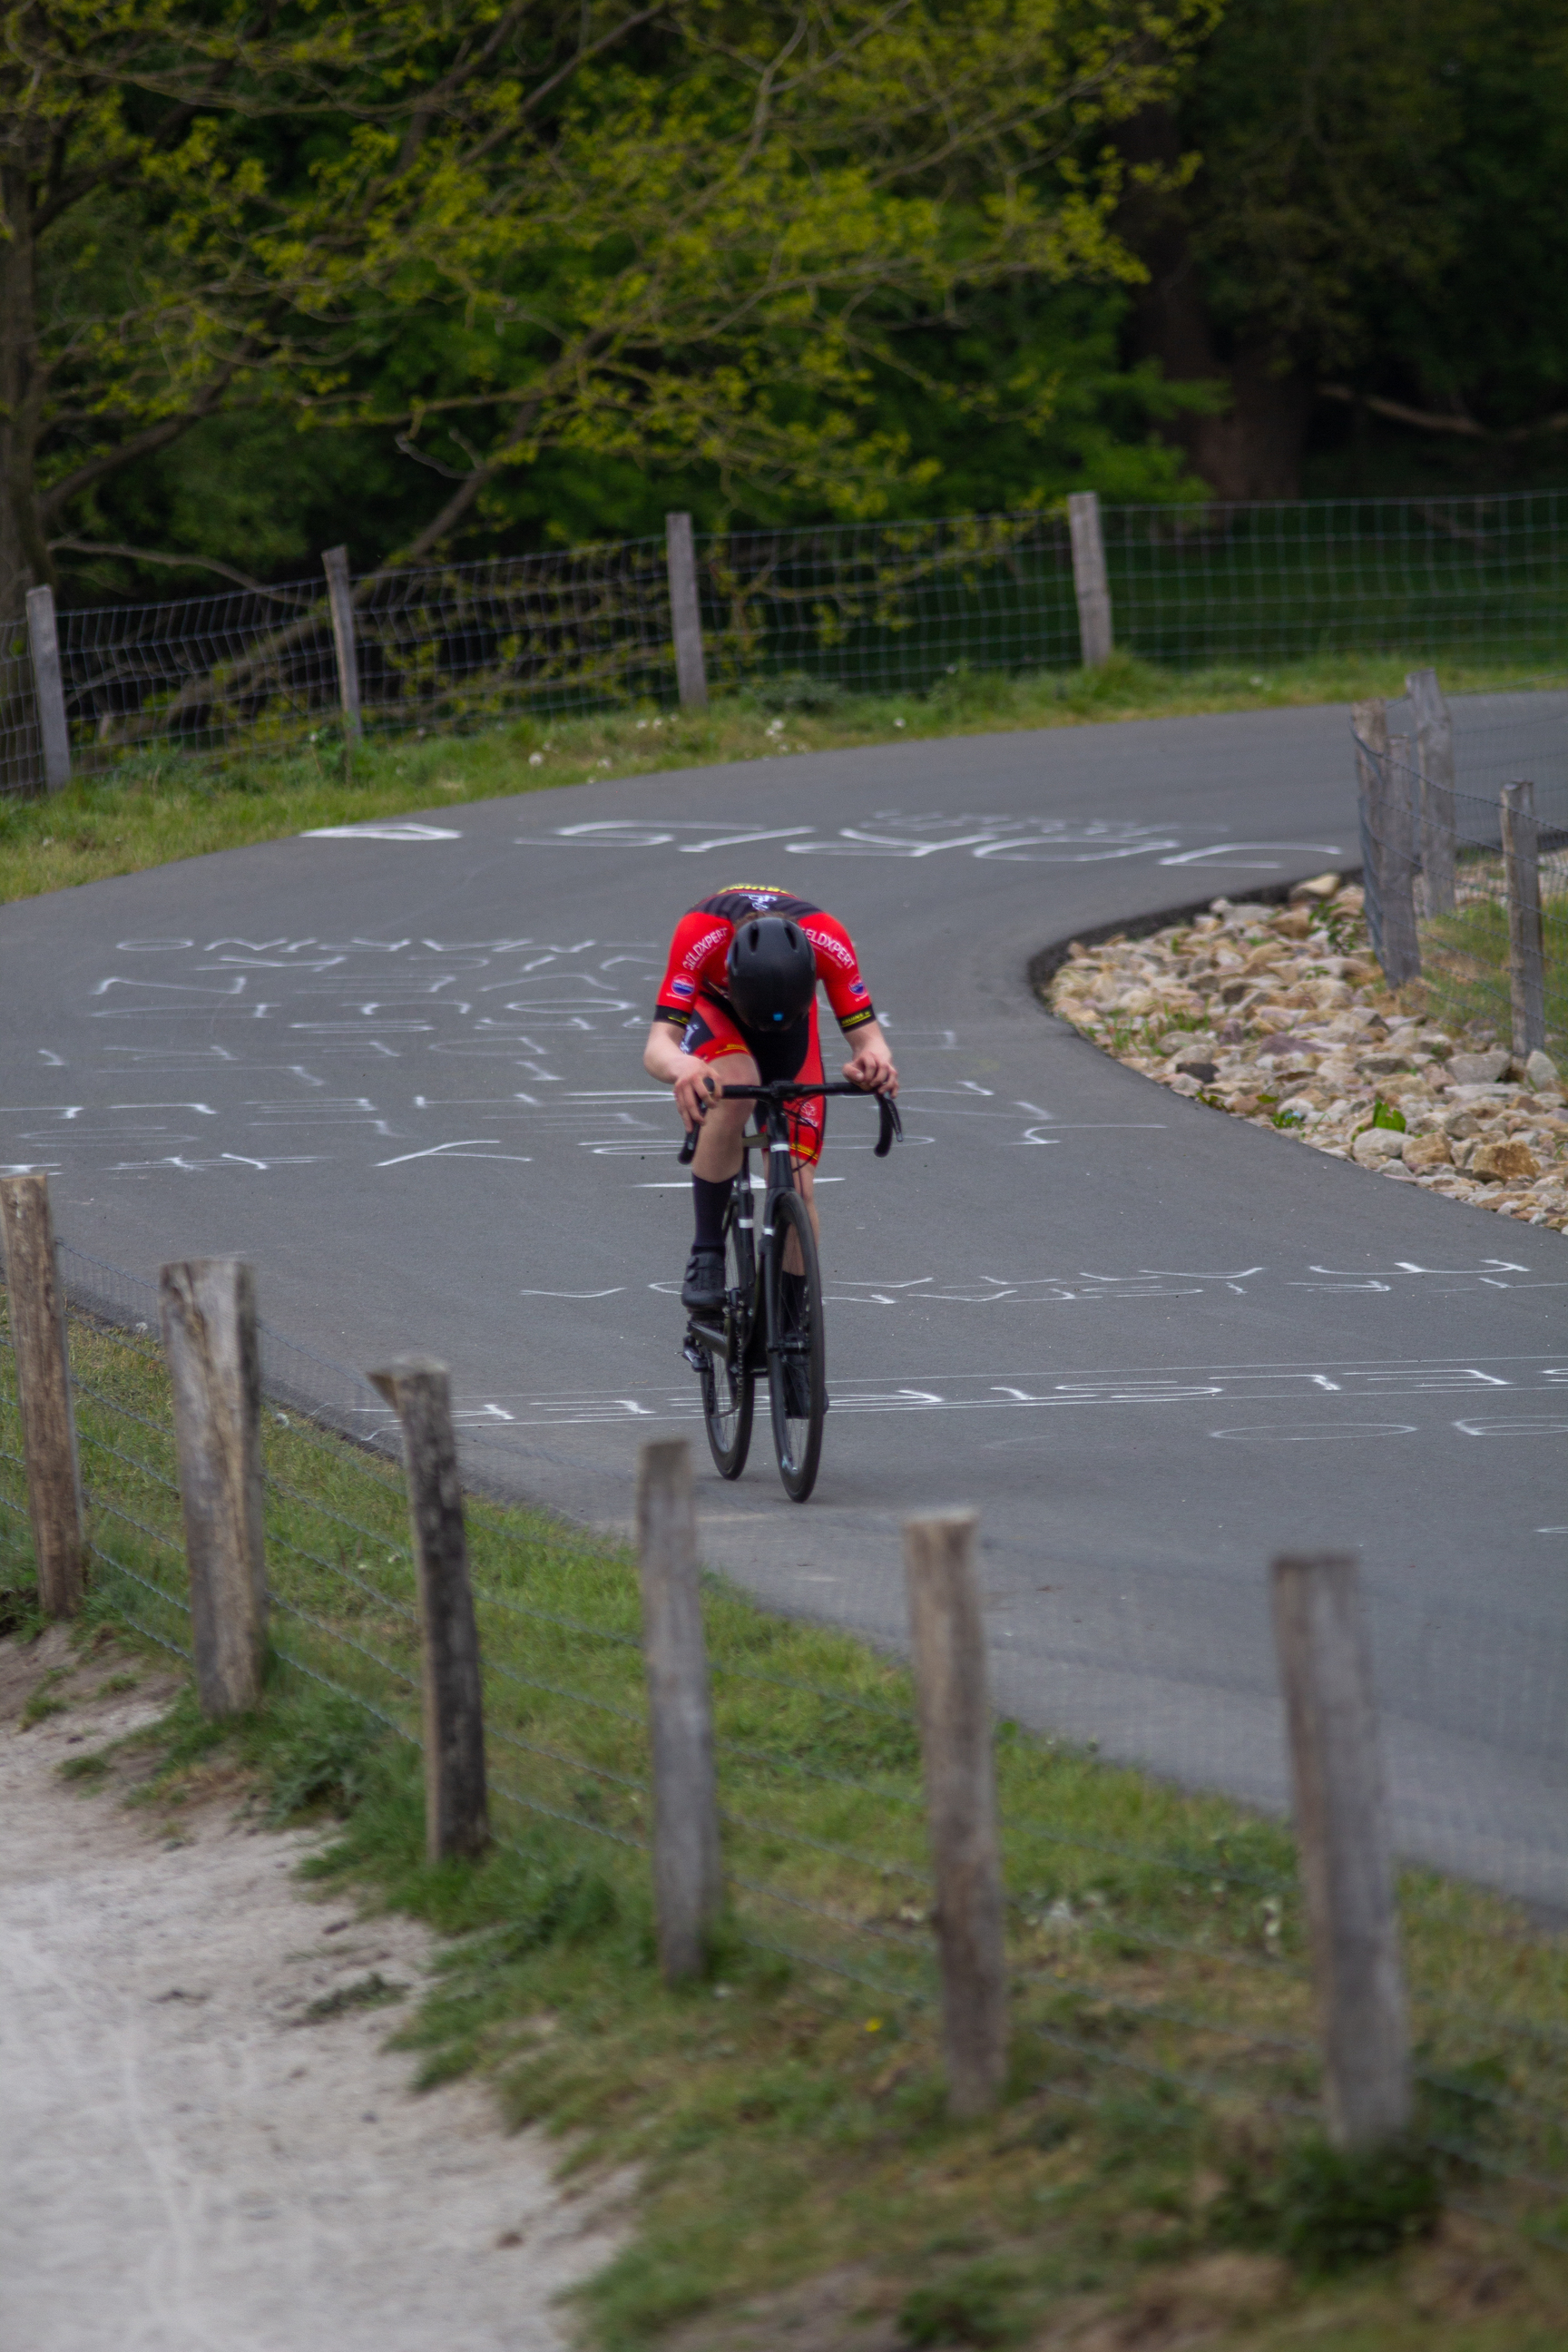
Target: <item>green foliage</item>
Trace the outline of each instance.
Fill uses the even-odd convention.
[[[1373,1115],[1370,1124],[1373,1129],[1381,1129],[1403,1133],[1407,1131],[1407,1124],[1405,1115],[1394,1106],[1378,1095],[1374,1099]]]
[[[361,1706],[331,1691],[311,1691],[294,1703],[280,1735],[268,1743],[264,1755],[268,1822],[277,1827],[309,1813],[323,1810],[345,1817],[365,1793],[369,1764],[384,1738],[384,1727]]]
[[[1454,2168],[1461,2170],[1484,2158],[1503,2136],[1503,2109],[1500,2103],[1508,2094],[1510,2078],[1506,2060],[1494,2052],[1455,2063],[1426,2045],[1418,2050],[1417,2109],[1421,2134]]]
[[[744,699],[767,714],[834,714],[848,700],[844,688],[832,679],[796,671],[763,679],[746,689]]]
[[[993,2347],[1004,2344],[1014,2331],[1008,2326],[996,2273],[987,2266],[978,2265],[956,2273],[938,2285],[915,2288],[904,2300],[896,2317],[900,2342],[921,2352],[926,2347]]]
[[[723,504],[868,514],[928,487],[939,466],[877,402],[879,383],[926,383],[931,344],[974,293],[1119,281],[1131,268],[1111,229],[1119,172],[1090,134],[1163,87],[1209,0],[1114,0],[1089,15],[1064,0],[1003,0],[981,9],[847,0],[830,15],[771,0],[675,0],[654,15],[616,0],[497,16],[486,0],[450,0],[436,16],[404,0],[342,0],[258,19],[242,0],[153,0],[107,23],[94,0],[44,0],[14,16],[1,75],[9,210],[0,250],[0,430],[11,497],[0,516],[0,604],[48,565],[47,541],[116,551],[104,488],[129,463],[147,458],[139,507],[206,538],[204,478],[229,543],[289,556],[331,461],[306,455],[291,511],[268,499],[266,464],[233,467],[235,442],[261,457],[280,426],[362,430],[361,481],[389,467],[423,485],[405,553],[540,519],[540,463],[584,512],[617,486],[697,470]],[[946,411],[1048,420],[1074,338],[1016,334],[1009,384],[948,375]],[[162,454],[195,425],[223,418],[174,474]]]
[[[1279,374],[1346,379],[1352,388],[1412,406],[1438,427],[1415,438],[1396,418],[1405,481],[1506,481],[1522,468],[1550,479],[1558,469],[1553,442],[1531,436],[1561,405],[1568,377],[1568,327],[1557,292],[1568,269],[1568,221],[1559,197],[1568,162],[1568,41],[1555,0],[1431,0],[1417,9],[1386,0],[1331,10],[1312,0],[1231,0],[1191,78],[1180,111],[1179,144],[1200,163],[1184,202],[1199,281],[1221,351],[1247,346],[1267,355]],[[1358,446],[1321,486],[1372,488]]]
[[[57,1769],[60,1778],[68,1781],[101,1779],[108,1774],[109,1759],[102,1752],[89,1752],[62,1760]]]
[[[1379,2149],[1353,2152],[1339,2149],[1321,2136],[1292,2143],[1269,2167],[1253,2151],[1233,2162],[1226,2189],[1212,2210],[1213,2233],[1225,2242],[1280,2252],[1308,2274],[1331,2275],[1384,2258],[1431,2231],[1441,2208],[1438,2173],[1429,2152],[1414,2142],[1397,2141]]]
[[[43,1631],[46,1622],[39,1602],[36,1570],[18,1562],[10,1562],[0,1569],[0,1639],[31,1640]]]
[[[49,1670],[41,1677],[30,1694],[18,1717],[18,1727],[24,1731],[54,1716],[68,1711],[69,1702],[58,1696],[58,1685],[67,1679],[69,1669],[58,1667]]]
[[[1422,920],[1421,930],[1424,983],[1430,1017],[1457,1033],[1474,1022],[1508,1034],[1510,1011],[1508,913],[1500,861],[1480,858],[1463,861],[1462,878],[1480,890],[1451,914]],[[1544,1006],[1549,1052],[1559,1053],[1568,1034],[1568,894],[1543,875],[1542,930]]]

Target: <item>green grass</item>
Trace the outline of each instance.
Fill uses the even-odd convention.
[[[271,1412],[264,1426],[276,1659],[264,1706],[238,1726],[205,1722],[188,1689],[161,1725],[104,1748],[93,1801],[109,1801],[121,1759],[139,1760],[138,1801],[166,1810],[242,1793],[265,1818],[340,1821],[310,1878],[419,1915],[448,1938],[433,1989],[398,2032],[428,2085],[470,2072],[490,2082],[507,2121],[544,2126],[572,2173],[633,2165],[638,2183],[626,2245],[578,2299],[578,2325],[601,2352],[787,2343],[804,2282],[837,2281],[847,2345],[863,2312],[910,2344],[1054,2344],[1058,2321],[1122,2313],[1134,2343],[1139,2311],[1246,2302],[1226,2342],[1279,2348],[1311,2339],[1407,2352],[1543,2352],[1561,2345],[1568,2263],[1541,2235],[1568,2236],[1568,2211],[1487,2174],[1493,2158],[1567,2170],[1568,1949],[1508,1902],[1419,1873],[1405,1880],[1406,1947],[1424,2056],[1423,2125],[1458,2152],[1401,2151],[1383,2168],[1347,2166],[1280,2099],[1310,2110],[1318,2084],[1289,1838],[1279,1825],[1003,1724],[997,1746],[1016,2022],[1008,2096],[994,2119],[963,2127],[946,2120],[935,2021],[917,1749],[903,1667],[841,1633],[772,1616],[717,1580],[705,1592],[732,1904],[701,1982],[671,1991],[657,1972],[647,1857],[647,1754],[634,1563],[532,1511],[470,1502],[498,1843],[480,1864],[426,1864],[416,1719],[413,1590],[400,1481],[360,1449]],[[77,1321],[71,1345],[97,1560],[83,1640],[109,1622],[184,1638],[167,1385],[153,1346]],[[14,1465],[0,1458],[0,1540],[20,1545]],[[9,1355],[0,1350],[0,1455],[16,1451]],[[1496,2223],[1436,2215],[1453,2198],[1500,2206]]]
[[[0,801],[0,899],[14,899],[329,824],[460,805],[464,802],[587,781],[917,739],[1231,710],[1276,709],[1401,694],[1410,656],[1389,655],[1172,670],[1119,655],[1104,669],[1022,675],[960,670],[928,693],[854,696],[802,678],[719,699],[704,713],[662,712],[653,706],[559,719],[521,719],[471,734],[376,740],[355,751],[353,780],[344,779],[342,745],[331,729],[290,755],[235,755],[206,761],[165,749],[142,751],[47,799]],[[1446,664],[1443,681],[1449,695],[1522,684],[1529,673],[1517,664]],[[792,771],[782,764],[775,772],[785,790]]]
[[[1509,922],[1500,858],[1467,864],[1460,877],[1471,877],[1471,887],[1492,887],[1498,896],[1473,899],[1449,915],[1425,919],[1420,929],[1425,999],[1432,1018],[1457,1032],[1471,1023],[1489,1022],[1505,1042],[1510,1034]],[[1568,1031],[1568,900],[1561,871],[1543,876],[1542,939],[1547,1050],[1558,1057]]]
[[[56,1667],[41,1677],[29,1696],[18,1718],[18,1728],[25,1731],[54,1716],[68,1711],[69,1702],[58,1695],[58,1685],[67,1679],[68,1669]]]

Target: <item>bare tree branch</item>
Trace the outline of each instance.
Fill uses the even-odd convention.
[[[153,551],[115,543],[91,541],[74,538],[58,538],[48,541],[49,552],[64,551],[122,559],[147,564],[179,569],[195,568],[214,572],[237,583],[240,587],[264,594],[270,593],[264,584],[222,562],[196,555]]]
[[[1491,441],[1524,441],[1542,433],[1568,431],[1568,412],[1563,412],[1507,429],[1490,429],[1469,417],[1424,410],[1378,395],[1358,393],[1352,387],[1336,383],[1319,383],[1319,396],[1352,404],[1358,402],[1370,412],[1422,430]]]

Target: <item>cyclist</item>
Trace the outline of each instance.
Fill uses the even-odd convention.
[[[701,899],[677,924],[644,1055],[647,1073],[672,1087],[686,1127],[700,1129],[692,1166],[695,1239],[681,1291],[682,1303],[691,1313],[716,1313],[724,1299],[723,1220],[731,1183],[742,1160],[741,1136],[752,1104],[717,1099],[721,1086],[824,1081],[816,1000],[818,980],[852,1051],[843,1076],[872,1092],[897,1094],[897,1075],[848,934],[837,919],[810,902],[775,888],[735,886]],[[793,1160],[816,1227],[813,1169],[821,1150],[826,1105],[818,1097],[791,1107]]]

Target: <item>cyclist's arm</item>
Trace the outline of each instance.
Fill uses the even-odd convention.
[[[860,1024],[845,1039],[852,1050],[852,1058],[843,1066],[843,1075],[848,1081],[876,1092],[897,1096],[899,1077],[879,1024],[873,1019]]]
[[[815,948],[817,973],[850,1050],[851,1059],[843,1066],[845,1078],[869,1090],[897,1094],[897,1073],[874,1012],[869,992],[859,971],[858,957],[850,936],[837,919],[821,911],[802,924]]]
[[[697,1057],[683,1052],[680,1042],[683,1029],[661,1015],[652,1023],[643,1055],[645,1068],[653,1078],[674,1087],[676,1104],[689,1128],[700,1123],[707,1099],[716,1089],[706,1066]]]

